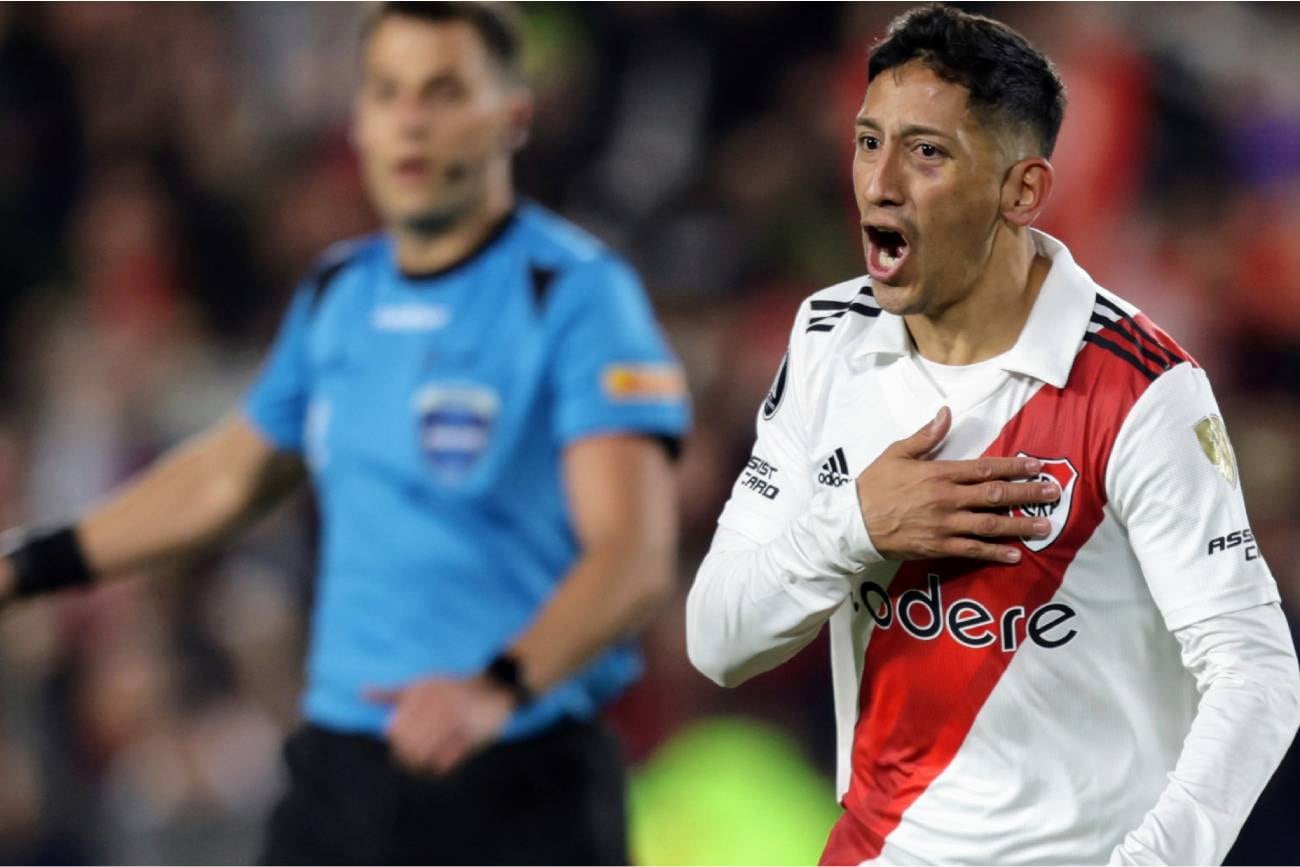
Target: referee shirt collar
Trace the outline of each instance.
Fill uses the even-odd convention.
[[[1037,251],[1051,259],[1052,264],[1029,316],[1015,345],[1001,356],[1000,367],[1009,372],[1025,374],[1059,388],[1064,387],[1093,310],[1096,288],[1091,279],[1074,261],[1065,245],[1043,232],[1030,230]],[[854,356],[878,355],[909,356],[915,349],[902,317],[882,311],[862,339]]]

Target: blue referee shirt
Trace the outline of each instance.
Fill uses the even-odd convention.
[[[633,270],[593,238],[535,204],[522,204],[478,251],[449,269],[427,275],[403,275],[386,234],[343,244],[329,250],[297,292],[266,364],[246,399],[247,416],[277,448],[302,453],[311,472],[323,523],[304,712],[308,720],[334,730],[381,733],[391,710],[365,701],[363,691],[431,676],[461,677],[477,673],[527,627],[577,558],[578,549],[562,485],[561,449],[582,437],[628,431],[676,440],[689,426],[689,410],[681,374]],[[588,718],[640,674],[640,658],[633,643],[616,646],[512,719],[504,734],[508,739],[538,730],[564,716]]]

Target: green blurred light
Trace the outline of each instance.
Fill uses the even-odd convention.
[[[648,865],[781,865],[816,864],[831,827],[840,814],[832,782],[821,775],[804,759],[796,742],[775,728],[750,719],[708,719],[684,728],[633,774],[628,795],[633,863]]]

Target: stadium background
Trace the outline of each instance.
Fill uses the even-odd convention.
[[[346,138],[360,5],[0,5],[0,525],[67,516],[230,407],[252,375],[297,275],[326,244],[373,227]],[[610,241],[639,265],[689,373],[700,422],[684,457],[682,597],[752,438],[753,415],[783,350],[792,312],[809,291],[862,272],[850,187],[851,121],[865,82],[865,49],[903,5],[544,5],[528,6],[528,66],[539,100],[538,120],[518,173],[521,189]],[[1300,8],[1256,5],[988,5],[976,6],[1022,29],[1057,61],[1071,100],[1057,156],[1059,187],[1044,227],[1062,237],[1098,280],[1140,304],[1210,370],[1237,450],[1255,531],[1279,581],[1294,625],[1300,615],[1300,66]],[[8,612],[0,622],[0,861],[235,863],[254,857],[262,819],[279,786],[278,739],[294,719],[311,565],[312,516],[306,497],[280,510],[231,551],[188,567],[174,580],[139,581]],[[794,863],[814,860],[832,816],[833,721],[824,644],[736,691],[718,690],[685,660],[681,597],[646,634],[649,677],[610,713],[633,762],[634,853],[642,863]],[[1232,855],[1239,863],[1300,862],[1300,750],[1293,749]]]

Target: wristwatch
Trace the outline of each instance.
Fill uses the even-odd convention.
[[[483,673],[491,681],[509,691],[515,699],[517,708],[522,708],[530,704],[536,697],[523,680],[521,664],[515,656],[507,651],[496,656],[488,665]]]

